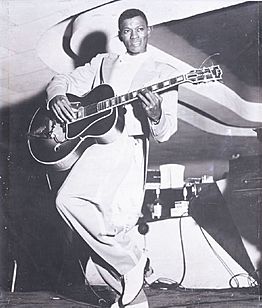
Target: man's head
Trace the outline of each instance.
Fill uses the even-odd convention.
[[[119,31],[119,38],[124,44],[129,54],[134,55],[145,52],[147,48],[148,36],[149,38],[152,29],[148,26],[148,22],[146,17],[144,13],[137,9],[128,9],[121,14],[118,21]]]

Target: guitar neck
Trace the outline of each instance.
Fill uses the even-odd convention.
[[[101,101],[96,104],[96,111],[98,112],[102,112],[109,109],[119,106],[128,104],[137,99],[137,97],[138,93],[146,89],[153,92],[158,92],[163,91],[169,88],[174,87],[180,84],[188,81],[186,77],[188,76],[184,75],[181,75],[176,77],[175,77],[152,85],[147,87],[141,88],[141,89],[130,92],[123,95],[117,96]]]
[[[115,107],[128,104],[137,99],[138,93],[146,89],[152,92],[160,92],[186,82],[189,82],[193,84],[204,83],[211,81],[216,81],[222,79],[222,71],[218,64],[210,67],[205,67],[193,70],[186,74],[183,74],[161,82],[128,93],[123,95],[111,97],[99,102],[81,108],[83,108],[84,115],[91,115],[99,113]]]

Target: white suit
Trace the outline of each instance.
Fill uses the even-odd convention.
[[[125,129],[121,136],[114,142],[107,144],[95,144],[87,149],[73,167],[58,193],[56,202],[58,210],[70,227],[77,231],[86,242],[94,251],[93,261],[98,264],[98,268],[105,281],[121,294],[121,285],[117,283],[118,276],[125,274],[135,266],[140,258],[142,253],[128,236],[128,230],[135,226],[141,212],[144,194],[144,182],[148,149],[148,141],[150,133],[157,142],[167,141],[177,128],[177,91],[173,90],[163,94],[162,113],[159,123],[155,125],[146,117],[138,102],[126,106],[125,121]],[[58,75],[54,77],[47,87],[47,101],[60,94],[71,93],[78,95],[82,95],[101,83],[101,75],[104,82],[109,84],[116,88],[116,94],[120,95],[176,76],[177,72],[173,67],[153,60],[148,52],[135,56],[120,56],[113,54],[101,54],[94,58],[90,63],[78,68],[68,75]]]

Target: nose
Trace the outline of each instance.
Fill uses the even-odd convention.
[[[138,34],[136,30],[134,30],[136,29],[132,30],[131,34],[131,38],[135,38],[138,37]]]

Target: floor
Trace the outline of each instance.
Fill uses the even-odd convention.
[[[262,302],[257,288],[225,289],[221,290],[206,290],[200,289],[196,290],[178,289],[171,290],[153,289],[146,286],[145,291],[148,297],[150,308],[194,307],[203,308],[223,308],[232,307],[242,308],[251,307],[255,308],[262,307]],[[102,298],[107,298],[108,301],[113,301],[113,296],[108,290],[103,287],[93,287],[93,293],[88,286],[81,287],[72,287],[59,293],[55,293],[43,291],[25,292],[15,292],[13,293],[1,292],[0,307],[36,308],[44,308],[46,307],[59,308],[110,307]],[[97,299],[100,298],[100,303]]]

